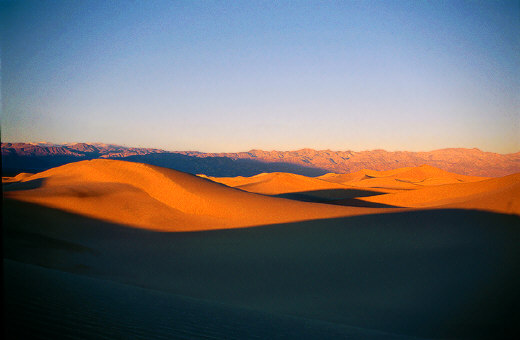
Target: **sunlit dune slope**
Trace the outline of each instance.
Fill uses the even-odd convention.
[[[340,184],[326,181],[319,179],[295,174],[275,172],[273,173],[264,173],[250,177],[210,177],[204,176],[210,180],[246,191],[269,195],[275,195],[279,194],[319,190],[338,189],[345,189],[346,187]]]
[[[329,190],[340,189],[354,191],[358,189],[384,193],[386,195],[360,195],[357,199],[363,201],[397,207],[426,208],[439,207],[476,209],[508,213],[520,213],[518,198],[520,194],[519,190],[520,174],[512,175],[502,178],[492,178],[469,176],[452,173],[427,165],[417,167],[408,167],[384,171],[364,170],[349,174],[335,174],[331,173],[315,178],[310,178],[297,175],[281,173],[262,174],[250,177],[219,178],[207,177],[213,180],[234,187],[253,192],[271,195],[296,192],[310,192],[314,190]],[[346,204],[353,203],[347,200]],[[342,204],[339,200],[336,204]]]
[[[5,185],[5,197],[39,204],[110,221],[144,228],[177,231],[198,230],[252,226],[295,221],[373,213],[374,209],[335,206],[300,202],[249,193],[222,185],[196,176],[173,170],[137,163],[109,160],[92,160],[68,164],[25,178],[18,182]]]
[[[315,178],[334,183],[345,184],[349,182],[358,181],[368,178],[369,177],[365,176],[364,170],[360,171],[346,174],[328,173],[324,175]]]
[[[454,208],[480,209],[497,212],[520,214],[520,174],[515,174],[504,177],[489,179],[483,181],[463,183],[424,187],[419,189],[368,197],[360,198],[365,201],[386,204],[390,204],[403,207],[431,207]]]
[[[384,171],[364,170],[348,174],[337,174],[329,173],[317,178],[327,181],[351,186],[367,188],[410,189],[416,189],[422,186],[432,186],[445,184],[474,182],[489,179],[485,177],[468,176],[452,173],[427,165],[423,165],[418,167],[407,167]]]
[[[474,182],[489,179],[485,177],[466,176],[452,173],[427,165],[417,167],[408,167],[384,171],[364,170],[348,174],[338,174],[330,173],[314,178],[288,173],[265,173],[250,177],[211,177],[199,175],[210,180],[247,191],[261,194],[274,195],[289,193],[336,189],[368,188],[387,193],[396,192],[402,190],[419,189],[425,186],[433,186],[447,184]]]
[[[27,178],[33,175],[34,174],[28,173],[23,173],[23,172],[13,177],[2,177],[2,183],[10,183],[22,181]]]

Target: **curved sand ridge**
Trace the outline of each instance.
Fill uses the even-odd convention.
[[[318,190],[337,189],[346,189],[344,185],[330,182],[317,178],[313,178],[295,174],[287,173],[275,172],[273,173],[264,173],[250,177],[211,177],[203,176],[213,181],[224,184],[228,186],[251,192],[269,195],[275,195],[279,194]]]
[[[488,179],[484,177],[466,176],[448,172],[428,165],[417,167],[407,167],[384,171],[364,170],[348,174],[341,174],[329,173],[315,178],[287,173],[264,173],[250,177],[211,177],[203,175],[198,176],[232,187],[251,192],[272,195],[318,190],[361,188],[381,189],[385,192],[393,192],[400,189],[418,189],[425,186],[482,181]]]
[[[427,165],[417,167],[408,167],[384,171],[364,170],[349,174],[337,174],[331,173],[315,178],[283,173],[262,174],[250,177],[218,178],[208,177],[215,181],[247,191],[272,195],[286,193],[328,189],[368,189],[372,191],[386,193],[385,195],[375,195],[368,197],[358,197],[359,200],[392,206],[414,208],[456,208],[485,210],[495,212],[520,214],[520,174],[512,175],[501,178],[491,178],[460,175],[452,173]]]
[[[359,198],[365,201],[386,204],[392,204],[397,206],[421,208],[428,207],[457,208],[478,209],[504,213],[509,213],[520,214],[520,174],[515,174],[500,178],[494,178],[476,182],[461,183],[424,187],[420,189],[369,197]]]
[[[110,221],[144,228],[177,231],[198,230],[252,226],[325,218],[338,217],[380,212],[380,209],[355,208],[300,202],[248,193],[181,172],[144,164],[121,161],[99,159],[68,164],[28,177],[17,183],[8,184],[5,197],[39,204]]]
[[[367,169],[349,174],[333,174],[331,173],[318,177],[323,180],[345,185],[368,188],[409,189],[416,189],[422,186],[427,186],[456,183],[474,182],[484,180],[489,178],[483,177],[469,176],[452,173],[427,165],[423,165],[418,167],[407,167],[384,171],[368,170]]]
[[[2,177],[2,183],[8,183],[19,182],[24,180],[29,177],[33,176],[33,174],[31,173],[23,173],[23,172],[13,177]]]

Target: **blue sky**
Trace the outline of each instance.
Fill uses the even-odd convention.
[[[117,1],[8,1],[1,3],[2,110],[1,123],[2,141],[103,142],[174,150],[225,151],[245,151],[253,148],[287,150],[305,148],[344,150],[364,150],[375,149],[424,151],[447,147],[477,147],[487,151],[504,153],[520,151],[520,1],[296,1],[284,2],[254,1],[149,1],[143,2]]]

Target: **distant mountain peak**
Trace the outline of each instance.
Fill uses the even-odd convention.
[[[255,149],[246,152],[226,153],[206,153],[195,151],[185,151],[169,152],[164,150],[148,148],[138,148],[102,143],[79,143],[53,144],[45,142],[36,143],[2,143],[3,167],[15,169],[40,169],[86,159],[102,158],[128,160],[176,168],[180,167],[188,172],[224,176],[250,175],[254,173],[280,171],[309,175],[308,169],[314,176],[329,173],[352,173],[363,169],[378,170],[388,170],[406,167],[432,167],[459,174],[475,176],[497,177],[520,172],[520,152],[509,154],[501,154],[481,151],[477,148],[448,148],[425,152],[389,151],[379,149],[367,151],[337,151],[306,148],[290,151],[267,151]]]

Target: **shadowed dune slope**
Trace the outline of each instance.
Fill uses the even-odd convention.
[[[90,316],[98,315],[111,333],[110,338],[134,338],[129,332],[151,329],[142,337],[171,338],[183,330],[197,332],[186,337],[227,335],[226,339],[242,338],[233,331],[249,330],[252,338],[271,338],[264,329],[269,323],[264,317],[246,313],[235,319],[241,308],[359,327],[358,337],[344,333],[315,336],[316,339],[368,339],[362,328],[413,336],[448,339],[503,339],[506,331],[518,331],[519,275],[519,216],[478,211],[446,209],[325,219],[260,227],[180,233],[158,232],[127,227],[20,201],[5,200],[3,220],[4,259],[67,272],[75,275],[55,275],[47,270],[23,270],[8,287],[10,315],[21,330],[32,330],[39,324],[42,332],[67,328],[68,332],[95,332],[100,324]],[[228,313],[210,305],[185,303],[169,294],[184,296],[233,307]],[[284,332],[293,330],[292,326],[273,316],[264,314],[273,324],[269,326]],[[81,280],[80,275],[121,283],[116,285],[88,279]],[[146,288],[167,294],[156,298],[140,289]],[[307,325],[311,331],[323,329],[311,320]],[[279,333],[279,338],[300,338],[288,333]],[[12,279],[15,268],[7,266],[7,277]],[[238,325],[229,325],[230,320],[237,321]],[[334,331],[338,328],[332,325],[327,329]],[[245,330],[243,322],[251,322]],[[175,311],[187,311],[187,316]]]
[[[320,204],[299,202],[249,193],[222,185],[196,176],[169,169],[137,163],[111,160],[92,160],[68,164],[25,178],[18,182],[5,185],[4,189],[6,197],[39,204],[123,224],[144,228],[177,231],[240,227],[363,214],[376,212],[374,209],[332,206]]]
[[[317,190],[338,189],[345,189],[345,186],[340,184],[321,180],[318,178],[313,178],[295,174],[276,172],[274,173],[264,173],[250,177],[215,177],[201,176],[216,182],[224,184],[228,186],[238,188],[245,191],[269,195],[276,195],[284,193],[288,193]]]
[[[386,204],[392,204],[404,207],[442,207],[474,209],[480,209],[497,212],[520,214],[520,174],[515,174],[500,178],[495,178],[477,182],[450,184],[420,188],[420,189],[382,195],[360,198],[365,201]]]
[[[32,339],[41,338],[54,339],[73,338],[94,339],[267,339],[297,339],[404,340],[417,340],[417,338],[390,334],[371,330],[331,323],[262,312],[215,303],[105,280],[97,279],[4,259],[6,294],[6,306],[10,311],[4,320],[6,325],[4,336],[8,339]]]

